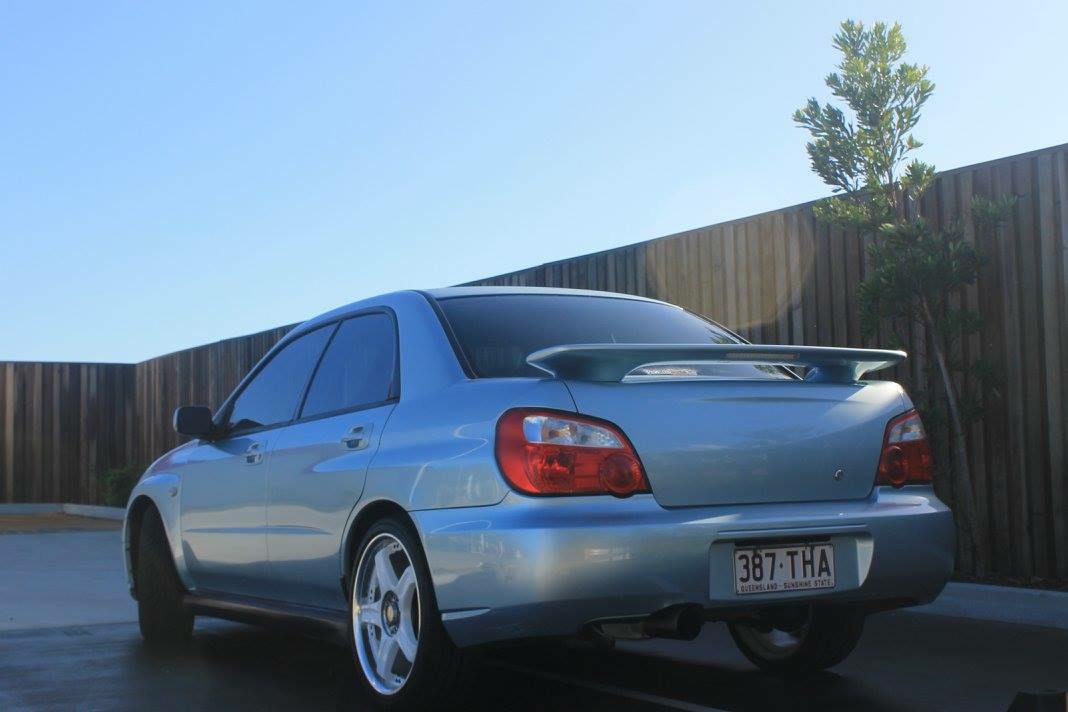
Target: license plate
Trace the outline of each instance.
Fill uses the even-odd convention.
[[[759,547],[736,547],[734,551],[735,594],[782,593],[794,591],[833,588],[835,584],[834,551],[832,543],[805,544]]]

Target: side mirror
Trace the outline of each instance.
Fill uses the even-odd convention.
[[[208,438],[216,432],[211,410],[203,406],[181,406],[175,410],[173,418],[174,429],[180,434],[198,438]]]

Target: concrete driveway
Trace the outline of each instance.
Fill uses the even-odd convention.
[[[33,517],[0,516],[0,552],[0,631],[104,623],[136,621],[136,605],[125,589],[122,563],[121,522],[59,515],[37,515],[40,519],[38,531],[31,534]]]
[[[140,644],[135,608],[124,587],[117,522],[101,532],[97,522],[81,525],[71,517],[45,533],[19,533],[0,536],[0,710],[131,709],[219,710],[242,709],[360,710],[370,708],[358,691],[347,650],[325,643],[229,623],[200,620],[192,646],[169,655],[153,652]],[[555,643],[496,651],[486,663],[472,700],[472,708],[519,710],[836,710],[1006,710],[1018,690],[1068,689],[1068,630],[948,617],[903,611],[870,617],[865,636],[854,655],[833,671],[800,679],[783,679],[755,671],[734,648],[723,625],[708,625],[697,642],[649,641],[602,651],[576,644]]]

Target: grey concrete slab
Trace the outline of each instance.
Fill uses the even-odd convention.
[[[67,503],[0,503],[0,516],[8,515],[62,513],[80,516],[117,520],[122,521],[125,515],[125,508],[108,506]]]
[[[914,608],[912,612],[1051,627],[1068,630],[1068,592],[1039,589],[1032,589],[964,583],[950,583],[936,601],[927,605]]]
[[[8,630],[136,621],[136,607],[127,590],[123,571],[121,532],[115,529],[104,531],[0,535],[0,630]]]
[[[66,503],[62,505],[62,511],[67,514],[88,517],[93,517],[120,521],[124,520],[126,511],[124,507],[116,507],[96,505],[76,504]]]

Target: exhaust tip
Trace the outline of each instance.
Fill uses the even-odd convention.
[[[692,641],[698,636],[705,622],[702,608],[695,604],[680,604],[663,609],[652,614],[640,624],[642,632],[649,637],[653,637]]]

